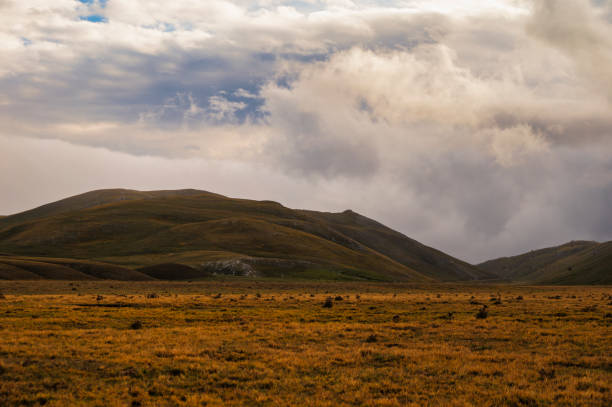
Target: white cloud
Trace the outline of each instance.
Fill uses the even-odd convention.
[[[316,0],[111,1],[87,5],[67,0],[53,1],[0,2],[0,152],[4,175],[0,183],[13,197],[0,203],[3,212],[98,187],[171,188],[193,186],[238,196],[276,199],[296,207],[337,210],[353,207],[396,227],[407,234],[462,257],[476,260],[576,238],[612,239],[612,225],[597,220],[606,216],[611,196],[612,70],[610,5],[597,6],[586,0],[569,3],[551,0],[522,1]],[[99,24],[82,18],[101,14],[107,21]],[[7,174],[19,173],[15,183]],[[28,189],[19,185],[43,185]]]

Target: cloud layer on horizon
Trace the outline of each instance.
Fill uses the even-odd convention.
[[[15,1],[0,0],[0,137],[3,158],[0,185],[10,198],[0,203],[0,211],[10,213],[69,194],[100,187],[162,188],[196,187],[236,196],[278,200],[289,206],[328,210],[353,208],[430,245],[473,262],[575,239],[612,240],[612,78],[612,1],[501,0],[488,2],[465,1],[329,1],[229,0],[159,2],[147,1]]]

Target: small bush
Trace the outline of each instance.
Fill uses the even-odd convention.
[[[136,321],[130,325],[130,329],[137,330],[142,329],[143,325],[141,321]]]
[[[395,321],[396,323],[400,321],[400,316],[398,315],[394,315],[392,319],[394,323]]]
[[[375,335],[369,335],[365,340],[366,343],[372,343],[377,342],[377,336]]]
[[[96,299],[97,301],[101,301],[105,298],[101,295],[97,295]]]
[[[476,318],[479,319],[484,319],[488,317],[488,312],[487,307],[485,304],[478,312],[476,315]]]
[[[454,312],[450,312],[445,315],[442,315],[440,318],[440,319],[451,320],[454,318]]]
[[[154,299],[159,298],[159,295],[155,293],[151,293],[146,295],[146,298],[150,299]]]
[[[556,377],[556,373],[554,369],[540,369],[539,372],[540,378],[543,379],[552,379]]]
[[[184,374],[183,370],[176,368],[169,370],[170,375],[175,376],[180,376]]]
[[[336,296],[335,299],[335,301],[342,301],[343,299],[343,297],[341,296]]]
[[[330,297],[328,297],[325,301],[323,305],[323,308],[332,308],[333,304],[333,299]]]

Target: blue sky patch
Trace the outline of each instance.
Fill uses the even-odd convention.
[[[104,23],[109,22],[107,18],[101,15],[97,14],[94,14],[86,16],[81,16],[80,19],[82,20],[91,22],[96,23]]]
[[[97,3],[100,7],[104,8],[106,6],[107,0],[78,0],[80,3],[89,5],[93,5]]]

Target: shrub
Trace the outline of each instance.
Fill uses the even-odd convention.
[[[373,334],[374,335],[369,335],[365,340],[366,343],[372,343],[377,342],[377,336]]]
[[[342,301],[343,299],[343,297],[341,296],[336,296],[335,299],[335,301]]]
[[[101,295],[97,295],[96,299],[97,301],[101,301],[105,298]]]
[[[138,321],[136,321],[130,325],[130,329],[137,330],[142,329],[143,325],[142,322],[137,320]]]
[[[399,322],[400,320],[400,316],[398,315],[394,315],[392,319],[394,323],[395,322]]]
[[[543,369],[540,369],[538,373],[539,373],[541,379],[552,379],[556,377],[556,373],[554,369],[547,369],[541,368]]]
[[[331,297],[328,297],[325,301],[323,305],[323,308],[332,308],[333,304],[333,301]]]
[[[172,368],[174,369],[170,369],[169,373],[173,376],[180,376],[184,374],[183,370],[176,368]]]
[[[155,293],[151,293],[146,295],[146,298],[151,299],[159,298],[159,295]]]
[[[476,315],[476,318],[479,319],[484,319],[488,317],[488,314],[487,307],[485,304],[478,312]]]

